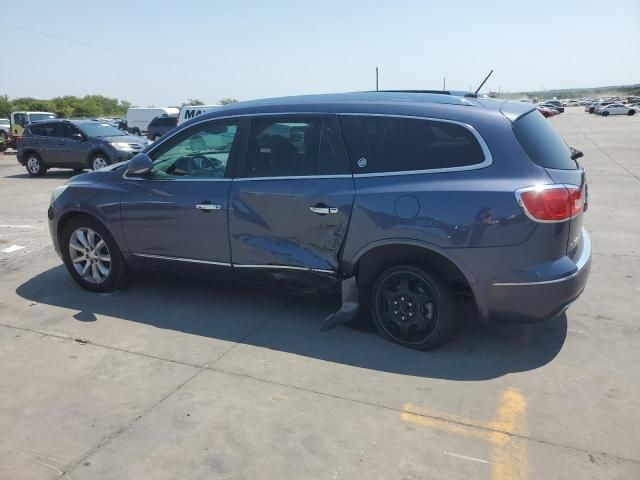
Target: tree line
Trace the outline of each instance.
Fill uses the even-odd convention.
[[[39,99],[30,97],[26,97],[11,99],[6,95],[0,95],[0,118],[8,118],[10,113],[14,111],[44,111],[54,113],[61,118],[102,117],[120,117],[125,115],[127,110],[131,106],[130,102],[119,100],[115,98],[110,98],[100,95],[87,95],[83,97],[69,96],[56,97],[52,99]]]
[[[56,97],[52,99],[41,99],[26,97],[11,99],[6,95],[0,95],[0,118],[9,118],[10,113],[14,111],[40,111],[51,112],[62,118],[85,118],[108,117],[122,117],[126,116],[127,109],[131,106],[130,102],[100,95],[87,95],[83,97],[69,96]],[[224,104],[233,103],[238,100],[230,98],[222,98],[219,103]],[[189,100],[188,104],[205,104],[199,100]]]

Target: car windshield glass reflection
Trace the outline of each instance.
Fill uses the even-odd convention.
[[[105,137],[126,136],[123,132],[112,126],[108,124],[104,123],[86,123],[78,125],[82,132],[91,137]]]

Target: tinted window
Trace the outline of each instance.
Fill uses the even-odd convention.
[[[106,123],[92,122],[90,123],[83,123],[78,125],[81,131],[90,137],[103,137],[122,136],[126,135],[123,132],[112,126]]]
[[[164,143],[156,150],[151,153],[153,161],[152,173],[156,178],[189,177],[224,178],[229,160],[237,143],[238,126],[236,122],[217,122],[198,126],[190,129],[178,137]]]
[[[80,133],[79,129],[76,126],[69,123],[62,123],[61,128],[61,134],[60,136],[64,138],[71,138],[74,133]]]
[[[59,128],[61,123],[42,123],[35,125],[31,126],[30,129],[33,135],[48,137],[60,137],[60,132]]]
[[[245,167],[244,177],[308,176],[317,175],[322,125],[322,119],[318,117],[313,118],[293,117],[271,117],[267,118],[252,119],[251,123]]]
[[[577,169],[577,163],[571,159],[571,151],[563,139],[543,116],[538,111],[532,111],[519,119],[514,123],[513,128],[514,133],[517,139],[531,160],[538,165],[542,167],[556,169]]]
[[[344,116],[340,119],[354,173],[396,172],[463,167],[482,163],[485,159],[482,149],[474,135],[465,127],[452,123],[399,117],[365,116]]]

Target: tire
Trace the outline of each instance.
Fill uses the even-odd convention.
[[[432,350],[443,344],[451,335],[455,323],[453,294],[447,284],[437,276],[422,269],[408,265],[397,265],[383,271],[378,277],[371,291],[370,302],[373,322],[380,335],[393,342],[406,347],[419,350]]]
[[[629,116],[632,116],[636,113],[635,110],[628,110],[630,111],[626,114]]]
[[[39,156],[35,153],[29,153],[26,157],[25,162],[25,166],[30,177],[40,177],[45,175],[47,170],[44,164]]]
[[[162,136],[157,134],[153,136],[153,140],[154,142],[161,138],[161,137]]]
[[[63,229],[60,240],[60,247],[66,268],[77,283],[87,290],[101,293],[110,292],[126,286],[129,276],[129,271],[119,248],[108,230],[99,222],[92,217],[85,215],[80,215],[71,219]]]
[[[601,116],[605,116],[603,117],[609,116],[610,112],[606,111],[605,111],[601,113]]]
[[[92,156],[90,160],[90,168],[94,171],[107,166],[110,164],[109,160],[107,156],[101,153]]]

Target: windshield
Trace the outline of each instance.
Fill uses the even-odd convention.
[[[48,113],[30,113],[29,115],[28,113],[30,123],[31,123],[43,120],[55,119],[55,115]]]
[[[91,122],[93,123],[87,123],[79,124],[78,126],[83,133],[90,137],[105,137],[126,136],[123,132],[112,126],[106,123]]]

